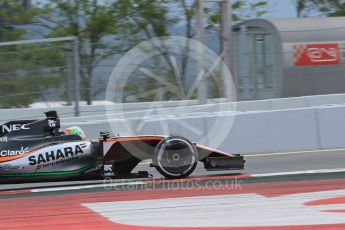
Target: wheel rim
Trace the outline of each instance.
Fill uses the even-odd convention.
[[[160,149],[157,157],[158,165],[162,171],[168,175],[177,177],[185,174],[192,170],[196,161],[196,154],[195,147],[189,142],[182,139],[178,139],[174,138],[176,139],[171,139],[164,142]]]

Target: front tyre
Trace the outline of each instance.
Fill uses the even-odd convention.
[[[197,165],[198,159],[198,153],[196,148],[194,144],[187,139],[183,137],[177,136],[170,136],[159,143],[156,148],[153,159],[154,166],[160,174],[169,179],[176,179],[185,178],[189,176],[195,169]]]

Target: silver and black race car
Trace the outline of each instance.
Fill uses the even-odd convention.
[[[64,132],[60,132],[60,120],[56,111],[46,112],[46,118],[42,120],[29,120],[11,121],[0,126],[0,179],[18,178],[31,180],[35,178],[62,178],[96,176],[123,178],[132,177],[132,171],[142,160],[152,160],[151,167],[155,167],[162,176],[173,179],[188,177],[194,170],[199,161],[203,163],[206,170],[237,170],[245,168],[243,156],[230,154],[212,149],[193,143],[184,137],[176,136],[149,136],[127,137],[110,137],[108,133],[102,132],[98,140],[88,140],[80,130],[68,130]],[[133,176],[147,175],[144,171]]]

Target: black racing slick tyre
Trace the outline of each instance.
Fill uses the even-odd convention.
[[[194,144],[187,139],[183,137],[177,136],[170,136],[159,143],[156,148],[154,153],[153,160],[154,166],[160,174],[166,178],[171,179],[179,179],[188,177],[195,169],[197,165],[198,161],[198,153],[196,148]]]

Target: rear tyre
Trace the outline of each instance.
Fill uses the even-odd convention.
[[[176,179],[185,178],[189,176],[195,169],[197,165],[198,161],[198,153],[195,145],[185,138],[180,136],[170,136],[159,143],[156,148],[153,159],[154,166],[160,174],[169,179]]]

